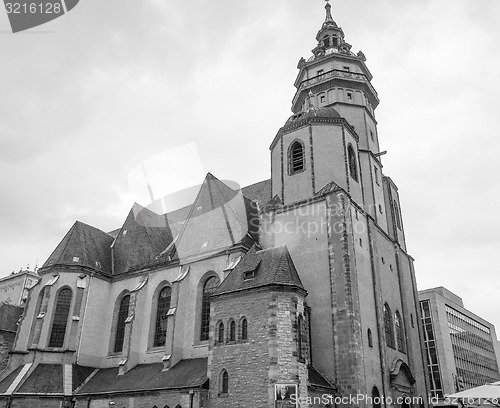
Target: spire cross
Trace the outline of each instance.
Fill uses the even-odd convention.
[[[326,10],[326,16],[325,23],[329,22],[333,22],[334,21],[332,16],[331,13],[331,9],[330,0],[325,0],[326,4],[325,8]]]

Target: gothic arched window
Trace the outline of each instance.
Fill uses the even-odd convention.
[[[229,376],[227,371],[225,370],[224,369],[221,373],[220,380],[220,393],[223,394],[228,394],[229,388]]]
[[[246,317],[241,320],[241,340],[247,340],[248,338],[248,325]]]
[[[125,337],[125,332],[126,320],[128,316],[130,300],[130,296],[126,294],[122,299],[120,303],[117,320],[115,336],[114,349],[114,353],[123,352],[123,345]]]
[[[296,140],[291,146],[289,152],[289,162],[290,174],[292,174],[304,170],[305,166],[305,160],[304,147],[300,141]]]
[[[397,349],[402,352],[405,352],[404,331],[401,316],[399,312],[400,311],[396,311],[395,318],[396,333],[397,341]]]
[[[351,144],[349,144],[348,147],[348,157],[349,171],[352,178],[356,181],[358,181],[358,172],[356,156],[355,152]]]
[[[221,322],[220,321],[218,328],[218,336],[217,341],[219,344],[223,344],[224,342],[224,324]]]
[[[204,285],[203,290],[202,296],[201,317],[201,323],[200,340],[204,341],[209,339],[210,315],[210,295],[214,293],[220,283],[218,277],[213,276],[208,278]]]
[[[165,286],[159,293],[157,302],[157,306],[154,338],[153,347],[164,346],[166,342],[167,322],[167,314],[170,308],[171,298],[171,289],[169,286]]]
[[[66,331],[70,309],[72,297],[72,293],[71,289],[67,288],[63,288],[59,293],[57,299],[54,314],[51,331],[49,343],[49,347],[54,347],[59,348],[63,347],[65,338]]]
[[[379,391],[377,387],[375,385],[372,390],[372,404],[373,408],[381,408],[381,400]]]
[[[395,215],[396,225],[398,229],[402,230],[402,227],[400,214],[399,207],[394,199],[393,204],[394,213]]]
[[[383,308],[384,322],[386,341],[387,346],[394,348],[395,344],[394,343],[394,332],[391,311],[387,303],[385,303]]]
[[[232,320],[229,325],[229,341],[236,341],[236,325],[234,321],[235,320]]]

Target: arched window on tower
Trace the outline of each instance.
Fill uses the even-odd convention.
[[[303,353],[302,349],[303,343],[303,328],[304,324],[303,323],[303,319],[302,315],[299,315],[297,321],[297,337],[298,343],[297,341],[298,357],[301,361],[303,358]]]
[[[395,344],[394,335],[394,331],[391,311],[390,308],[387,303],[385,303],[383,308],[384,322],[386,341],[387,346],[394,348]]]
[[[396,225],[399,230],[402,230],[402,227],[400,214],[399,207],[397,204],[395,200],[393,202],[393,206],[395,217]]]
[[[236,341],[236,324],[233,319],[230,323],[229,326],[229,341],[232,342]]]
[[[348,157],[349,171],[352,178],[357,182],[358,180],[358,172],[356,156],[354,149],[350,143],[348,146]]]
[[[60,348],[64,346],[64,342],[70,309],[72,297],[72,293],[71,289],[67,288],[60,289],[57,299],[54,314],[51,331],[49,343],[49,347]]]
[[[224,343],[224,324],[221,322],[220,321],[218,328],[218,332],[217,343],[222,344]]]
[[[404,353],[406,351],[405,346],[404,332],[403,323],[399,311],[396,311],[395,318],[396,333],[397,341],[397,349],[402,352]]]
[[[328,35],[325,35],[323,38],[323,44],[325,48],[328,48],[330,45],[330,39]]]
[[[118,314],[116,329],[114,349],[115,354],[123,351],[123,345],[125,337],[125,332],[126,320],[128,316],[129,310],[130,299],[130,295],[126,295],[121,300],[119,309]]]
[[[297,140],[291,146],[289,152],[289,162],[290,174],[295,174],[293,173],[299,172],[305,169],[305,162],[304,147],[301,142]]]
[[[225,370],[224,369],[221,373],[220,378],[220,394],[228,394],[229,388],[229,376],[227,371]]]
[[[241,340],[247,340],[248,338],[248,325],[246,317],[241,320]]]
[[[218,277],[213,276],[208,278],[204,285],[203,290],[202,296],[201,315],[201,321],[200,340],[205,341],[209,339],[210,313],[210,296],[216,290],[220,283]]]
[[[171,298],[171,289],[168,285],[159,292],[158,296],[156,316],[155,325],[155,329],[153,347],[157,347],[164,346],[166,342],[167,324],[167,314],[170,308]]]
[[[379,391],[377,387],[375,385],[372,390],[372,404],[373,408],[381,408],[381,400]]]

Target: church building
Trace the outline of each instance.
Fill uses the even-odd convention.
[[[271,178],[240,189],[233,188],[208,173],[193,204],[163,215],[135,204],[120,229],[108,233],[77,220],[39,271],[40,279],[30,290],[8,365],[0,377],[0,407],[153,408],[361,407],[388,408],[427,407],[427,386],[413,258],[407,253],[398,187],[383,171],[375,111],[379,102],[363,52],[354,53],[331,13],[331,6],[327,2],[325,20],[317,34],[311,57],[299,61],[291,115],[270,141]]]

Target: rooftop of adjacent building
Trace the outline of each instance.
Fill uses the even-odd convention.
[[[462,298],[444,287],[440,286],[440,287],[431,288],[418,291],[419,301],[430,300],[435,300],[435,302],[443,307],[447,306],[465,315],[469,318],[489,328],[495,334],[495,328],[493,324],[478,316],[469,310],[465,308]]]
[[[4,277],[0,278],[0,284],[7,281],[20,278],[21,277],[30,276],[37,279],[39,278],[39,276],[37,272],[27,269],[25,270],[21,269],[20,271],[16,272],[12,272],[8,275]]]

